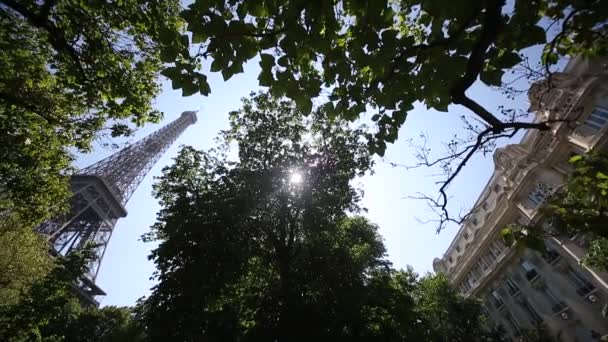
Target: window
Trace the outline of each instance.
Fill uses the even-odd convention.
[[[589,282],[579,273],[573,269],[569,268],[566,274],[568,278],[575,287],[576,291],[579,295],[584,296],[588,294],[596,288]]]
[[[491,252],[491,250],[487,252],[485,256],[486,259],[489,260],[489,263],[492,264],[496,261],[497,257],[494,253]]]
[[[483,268],[479,261],[474,265],[473,269],[475,274],[480,278],[485,274],[485,270],[488,268]]]
[[[494,259],[498,259],[504,249],[504,245],[500,242],[497,240],[496,240],[492,242],[489,248],[490,253],[491,253],[494,258]]]
[[[493,304],[495,308],[499,309],[503,307],[504,305],[504,301],[503,301],[501,296],[500,295],[495,289],[491,289],[490,292],[490,299]]]
[[[475,285],[479,278],[478,274],[477,276],[473,271],[470,271],[468,274],[467,279],[470,285],[473,286]]]
[[[460,246],[456,246],[456,251],[460,253],[461,249]]]
[[[523,307],[530,317],[533,325],[537,325],[543,322],[543,319],[527,300],[524,297],[521,302],[522,307]]]
[[[508,293],[512,296],[520,292],[519,288],[518,287],[512,280],[509,276],[506,276],[504,280],[505,288],[506,288]]]
[[[521,328],[519,324],[515,318],[508,312],[504,314],[507,321],[508,321],[514,332],[515,337],[516,336],[519,336],[521,333]]]
[[[477,266],[481,272],[481,273],[485,273],[485,272],[489,267],[489,266],[486,262],[483,257],[481,257],[478,262],[478,264]]]
[[[465,239],[468,239],[469,237],[469,235],[466,231],[463,235]]]
[[[551,193],[554,190],[550,186],[544,183],[541,182],[536,184],[536,185],[528,195],[528,199],[537,206],[541,205],[548,197]]]
[[[547,262],[551,264],[555,264],[559,259],[560,255],[556,250],[552,248],[545,242],[544,247],[545,245],[545,253],[543,253],[543,257]]]
[[[591,113],[585,122],[584,125],[594,131],[598,131],[602,129],[608,122],[608,108],[602,105],[598,105]]]
[[[566,305],[560,300],[557,297],[548,287],[544,287],[543,292],[543,293],[545,297],[550,303],[552,307],[552,311],[555,313],[559,312],[565,309]]]
[[[488,206],[487,202],[485,202],[482,204],[482,208],[485,210],[489,209],[488,208]]]
[[[450,264],[453,263],[453,258],[451,257],[449,257],[448,260]]]
[[[522,258],[520,261],[520,266],[524,273],[527,280],[530,281],[534,280],[538,275],[538,273],[536,270],[535,266],[530,262]]]

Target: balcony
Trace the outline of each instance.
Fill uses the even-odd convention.
[[[548,263],[552,265],[554,265],[558,263],[561,258],[561,255],[556,251],[552,249],[547,249],[546,253],[543,254],[543,259]]]
[[[590,284],[586,284],[586,285],[580,287],[576,289],[577,294],[578,294],[581,296],[589,296],[593,292],[595,291],[595,287],[594,286]]]
[[[560,301],[560,302],[555,303],[552,307],[552,312],[556,314],[560,314],[568,309],[568,306],[564,303]]]
[[[525,274],[526,279],[531,283],[534,283],[539,277],[538,273],[535,269],[531,269],[531,270],[526,271]]]

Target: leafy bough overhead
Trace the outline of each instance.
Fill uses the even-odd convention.
[[[387,145],[398,139],[398,132],[416,101],[438,111],[447,111],[449,105],[459,105],[469,110],[471,116],[483,124],[470,142],[452,161],[458,164],[441,184],[439,197],[430,199],[445,221],[460,221],[448,216],[446,189],[474,154],[497,139],[512,136],[524,129],[548,130],[549,122],[531,122],[517,117],[492,112],[466,93],[477,80],[490,87],[501,86],[504,74],[521,64],[524,48],[543,45],[542,56],[537,56],[547,71],[563,57],[580,54],[591,57],[606,53],[608,44],[605,19],[608,15],[608,6],[601,0],[578,2],[562,0],[516,0],[509,4],[503,0],[458,0],[449,4],[431,0],[359,1],[252,0],[244,1],[199,0],[192,3],[181,13],[195,48],[187,49],[188,35],[168,37],[166,42],[174,44],[163,54],[170,63],[177,55],[177,61],[162,72],[173,81],[173,88],[181,88],[185,96],[198,92],[208,94],[210,90],[205,75],[200,72],[201,63],[210,63],[209,68],[212,72],[221,72],[225,80],[243,71],[243,63],[258,57],[261,70],[258,78],[260,85],[268,87],[273,95],[287,96],[295,101],[299,109],[307,113],[312,110],[312,99],[321,98],[327,114],[354,121],[370,108],[376,113],[371,118],[376,124],[376,131],[367,135],[370,152],[383,156]],[[557,34],[547,34],[548,27]]]
[[[164,67],[161,61],[162,38],[168,32],[177,32],[183,23],[179,17],[180,5],[178,1],[156,1],[148,2],[125,0],[116,2],[56,0],[37,1],[29,0],[0,0],[0,161],[0,187],[3,193],[0,202],[0,212],[21,212],[24,223],[34,225],[66,208],[69,195],[68,177],[72,156],[69,151],[89,152],[93,140],[102,137],[128,136],[132,131],[131,126],[160,121],[163,115],[152,107],[152,100],[160,91],[158,76]]]

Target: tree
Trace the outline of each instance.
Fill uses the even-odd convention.
[[[523,129],[548,130],[552,121],[530,122],[515,111],[507,109],[498,113],[486,108],[466,93],[478,79],[486,86],[497,87],[510,80],[505,74],[524,72],[549,77],[547,89],[551,88],[551,67],[564,57],[583,54],[588,59],[608,53],[607,25],[608,9],[601,0],[575,2],[564,0],[515,1],[508,3],[504,0],[461,0],[448,6],[444,3],[424,0],[366,1],[274,1],[258,0],[246,1],[198,0],[189,5],[182,15],[196,48],[183,58],[204,62],[210,60],[209,71],[221,72],[225,81],[243,70],[243,63],[257,57],[260,61],[259,83],[277,96],[286,96],[295,101],[299,109],[306,113],[311,112],[313,98],[320,98],[328,115],[352,121],[368,110],[375,111],[376,132],[367,136],[371,152],[383,156],[387,145],[398,139],[398,133],[414,103],[419,102],[439,111],[447,111],[449,104],[465,107],[473,117],[470,127],[474,134],[456,147],[449,157],[427,163],[434,165],[448,163],[450,171],[440,184],[439,196],[425,197],[440,214],[442,223],[463,221],[451,216],[447,209],[447,188],[475,153],[488,151],[497,139],[512,137]],[[209,90],[206,81],[193,86],[192,75],[201,78],[202,74],[189,63],[177,63],[166,68],[162,74],[171,79],[175,88]],[[530,69],[529,59],[523,58],[526,48],[543,45],[542,56],[530,56],[541,61],[539,68]]]
[[[133,317],[132,309],[123,307],[107,306],[102,308],[90,307],[77,310],[74,314],[66,315],[60,320],[55,320],[52,324],[44,329],[44,334],[52,336],[59,336],[64,342],[143,342],[146,338],[142,329]]]
[[[442,274],[424,276],[417,283],[414,292],[414,297],[416,305],[416,311],[426,328],[427,335],[424,340],[429,341],[466,341],[476,335],[479,339],[487,333],[480,320],[482,306],[480,301],[472,297],[466,298],[461,295],[456,288],[452,286],[446,276]]]
[[[168,49],[184,42],[174,41],[164,43],[166,36],[178,31],[181,24],[178,1],[123,1],[109,5],[102,1],[82,2],[63,0],[32,1],[28,0],[1,0],[0,6],[0,161],[1,213],[18,212],[24,224],[34,225],[66,208],[69,196],[68,177],[72,158],[68,150],[88,151],[93,140],[103,135],[119,136],[131,134],[130,122],[139,125],[160,120],[162,115],[151,107],[151,100],[160,92],[157,77]]]
[[[17,299],[0,306],[0,340],[9,342],[42,341],[54,341],[77,342],[84,341],[97,342],[144,341],[143,329],[132,318],[132,312],[129,308],[106,307],[100,309],[95,307],[83,307],[73,286],[88,268],[87,266],[93,256],[93,248],[86,248],[80,251],[64,256],[56,257],[55,265],[46,276],[33,282],[29,287],[22,288]]]
[[[297,341],[318,338],[342,341],[395,340],[431,340],[436,331],[429,332],[432,315],[425,310],[416,311],[416,300],[424,304],[424,285],[417,290],[417,277],[411,270],[395,271],[386,259],[386,252],[376,225],[357,215],[359,194],[352,186],[352,179],[370,169],[370,159],[359,130],[350,130],[343,120],[328,119],[320,108],[309,119],[290,101],[276,99],[267,94],[259,94],[245,100],[242,110],[231,113],[231,128],[221,134],[223,142],[217,150],[204,153],[187,146],[181,150],[172,166],[166,167],[154,188],[162,207],[152,231],[145,238],[160,243],[149,257],[156,262],[158,284],[141,306],[143,324],[151,341],[192,340],[256,341],[260,340]],[[469,327],[479,327],[481,321],[471,309]],[[231,148],[239,150],[236,159],[229,158]]]
[[[53,266],[53,262],[48,252],[48,245],[43,237],[32,230],[29,226],[23,227],[19,227],[19,220],[14,217],[16,215],[9,215],[6,221],[0,222],[0,308],[14,304],[18,301],[19,296],[21,292],[27,289],[34,283],[44,278]]]
[[[73,292],[72,288],[78,277],[85,273],[87,263],[91,256],[90,249],[86,249],[81,252],[76,252],[64,257],[60,257],[57,261],[57,265],[42,279],[36,282],[21,294],[19,300],[16,304],[4,307],[0,313],[0,339],[7,341],[19,341],[40,340],[44,338],[55,338],[54,335],[46,336],[42,332],[54,319],[65,318],[64,314],[76,311],[79,305]]]

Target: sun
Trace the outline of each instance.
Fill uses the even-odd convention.
[[[303,177],[301,173],[297,172],[292,172],[289,178],[289,182],[293,184],[297,184],[302,183],[303,179]]]

